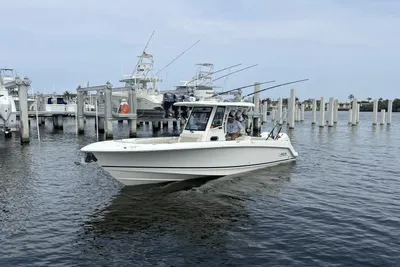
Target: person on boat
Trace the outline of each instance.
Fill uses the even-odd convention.
[[[235,116],[237,121],[238,121],[239,125],[240,123],[242,127],[241,133],[240,131],[240,136],[244,135],[246,133],[245,128],[245,123],[246,123],[241,111],[238,111]]]
[[[227,130],[227,136],[230,137],[230,140],[234,140],[241,135],[241,131],[242,131],[244,127],[243,126],[238,120],[235,120],[234,116],[229,115],[228,119]]]

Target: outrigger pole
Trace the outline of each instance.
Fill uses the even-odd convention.
[[[224,75],[212,80],[213,82],[220,79],[233,74],[247,69],[257,66],[259,64],[254,64],[254,65],[244,68],[228,74]]]
[[[193,44],[179,55],[176,57],[169,63],[155,74],[156,75],[160,73],[160,72],[166,68],[181,56],[191,48],[197,44],[197,43],[201,41],[199,40]]]
[[[247,88],[255,85],[253,84],[249,85],[236,88],[226,91],[220,93],[216,93],[212,96],[216,96],[229,93],[230,92],[246,88]],[[260,83],[259,83],[260,85],[263,84],[275,82],[275,80],[271,80],[273,81],[268,81]]]
[[[248,94],[242,97],[242,98],[258,93],[268,90],[270,90],[274,88],[282,86],[291,84],[305,81],[310,80],[308,79],[302,79],[304,80],[299,80],[291,82],[281,84],[270,87],[263,89],[259,90],[259,91]]]
[[[155,30],[153,30],[153,31],[144,48],[142,54],[145,53],[145,49],[146,50],[149,43],[153,36],[155,32]],[[138,66],[140,60],[138,60],[136,65],[132,73],[132,75],[134,74]]]
[[[194,79],[186,83],[190,83],[195,81],[201,78],[202,78],[213,75],[213,74],[229,69],[237,66],[242,65],[241,63],[239,64],[233,65],[219,70],[209,73],[201,77],[194,78]]]

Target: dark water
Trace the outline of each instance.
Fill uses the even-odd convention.
[[[297,124],[295,130],[289,132],[294,146],[299,153],[298,162],[236,176],[152,186],[124,187],[94,164],[81,164],[80,148],[96,140],[93,120],[87,120],[85,136],[76,136],[74,120],[70,118],[64,124],[64,131],[54,131],[50,119],[41,130],[41,143],[37,139],[35,121],[31,125],[31,144],[22,147],[17,136],[7,141],[0,135],[0,266],[400,266],[400,114],[393,114],[392,126],[371,126],[372,113],[361,113],[358,127],[347,126],[347,113],[340,111],[340,121],[334,128],[322,128],[310,126],[310,114],[306,112],[306,122]],[[116,138],[127,136],[127,124],[113,124],[120,129]],[[140,136],[153,135],[146,124],[140,131]],[[166,131],[158,135],[168,135]]]

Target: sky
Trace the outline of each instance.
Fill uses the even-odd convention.
[[[214,70],[241,63],[237,69],[256,64],[257,66],[215,82],[226,90],[259,82],[275,80],[275,84],[308,78],[307,82],[281,87],[261,93],[261,98],[289,97],[291,88],[296,88],[296,96],[300,99],[335,97],[344,102],[351,93],[359,100],[369,97],[389,99],[400,98],[398,67],[400,60],[400,1],[392,0],[295,0],[274,1],[270,0],[201,0],[138,1],[132,0],[16,0],[10,1],[0,0],[0,67],[14,68],[21,77],[28,76],[32,81],[32,90],[46,93],[70,91],[74,93],[79,85],[100,85],[109,81],[115,86],[123,86],[119,81],[123,75],[131,73],[151,34],[155,31],[146,51],[154,56],[154,71],[160,70],[195,42],[201,40],[157,76],[163,80],[159,84],[160,90],[167,90],[192,77],[197,69],[195,64],[205,62],[214,64]],[[253,92],[253,88],[246,88],[244,94]]]

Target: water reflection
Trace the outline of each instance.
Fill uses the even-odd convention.
[[[277,196],[282,185],[290,181],[291,172],[295,167],[295,163],[289,163],[239,175],[203,178],[170,183],[164,183],[152,185],[128,186],[123,187],[119,193],[108,207],[93,215],[87,226],[92,226],[94,231],[99,233],[124,231],[133,232],[161,225],[169,225],[173,228],[197,226],[207,221],[206,225],[219,225],[223,222],[227,223],[232,221],[236,221],[243,216],[247,217],[243,207],[244,202],[260,195]]]
[[[225,254],[223,247],[232,241],[229,235],[233,228],[246,226],[254,224],[249,214],[248,207],[258,197],[277,197],[280,193],[281,187],[290,182],[291,173],[296,167],[294,162],[240,175],[227,176],[218,178],[197,179],[165,184],[124,187],[112,201],[109,206],[93,214],[84,226],[85,231],[83,237],[89,249],[95,250],[100,254],[104,254],[103,242],[118,242],[136,242],[139,246],[150,242],[159,249],[166,250],[159,247],[166,242],[173,247],[177,246],[194,247],[201,245],[205,253],[216,253],[215,249],[220,248],[219,253]],[[118,249],[107,246],[108,250]]]

